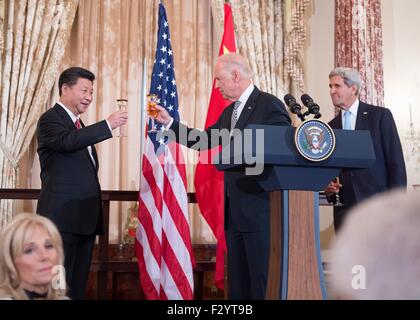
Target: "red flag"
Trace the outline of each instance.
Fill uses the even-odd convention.
[[[141,285],[147,299],[193,299],[194,284],[193,275],[193,255],[190,234],[185,166],[180,149],[178,144],[159,138],[156,132],[150,131],[152,126],[150,121],[148,128],[150,128],[146,137],[141,172],[141,180],[139,196],[139,224],[136,234],[136,252],[138,259],[140,279]],[[159,23],[158,38],[155,62],[153,70],[150,92],[158,96],[158,103],[164,107],[174,119],[179,120],[178,101],[169,29],[164,6],[159,4]],[[162,125],[156,123],[154,127],[158,131],[162,129]]]
[[[224,289],[224,254],[226,251],[226,246],[224,230],[224,174],[218,171],[211,163],[212,156],[221,149],[216,147],[214,149],[200,152],[199,159],[196,169],[194,184],[195,186],[196,198],[201,212],[203,216],[212,230],[217,240],[216,259],[215,284],[219,288]],[[232,13],[230,5],[224,3],[224,32],[218,56],[228,53],[236,52],[236,48]],[[215,80],[214,80],[205,126],[207,128],[216,122],[225,108],[231,101],[224,99],[219,90],[215,88]]]

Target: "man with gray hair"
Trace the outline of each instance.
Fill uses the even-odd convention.
[[[349,209],[356,204],[378,193],[397,187],[402,187],[406,188],[407,180],[404,158],[398,132],[392,114],[389,109],[367,104],[358,100],[361,84],[361,76],[357,70],[349,68],[336,68],[330,72],[330,95],[334,106],[340,109],[340,113],[329,123],[332,128],[348,130],[369,130],[372,138],[376,159],[372,167],[367,169],[351,170],[343,170],[339,176],[339,180],[331,181],[325,191],[330,202],[334,202],[337,197],[333,196],[338,192],[340,201],[344,205],[334,207],[334,225],[337,233]],[[357,146],[347,146],[352,148]]]
[[[420,204],[420,198],[417,192],[408,193],[404,190],[396,190],[378,195],[357,206],[351,211],[335,241],[331,251],[331,278],[332,298],[337,299],[377,300],[381,299],[420,299],[420,231],[420,216],[419,212]]]
[[[246,176],[245,171],[233,171],[224,173],[224,182],[225,232],[227,245],[229,294],[229,299],[264,299],[266,293],[269,259],[270,226],[269,203],[269,193],[263,190],[254,176]],[[241,55],[233,53],[220,56],[217,60],[214,71],[216,86],[225,99],[232,101],[230,105],[226,107],[217,121],[204,131],[207,137],[211,137],[211,131],[230,131],[237,130],[242,132],[247,125],[252,124],[282,125],[290,126],[291,120],[282,102],[273,95],[260,91],[252,82],[253,73],[247,60]],[[172,118],[164,108],[157,106],[160,112],[156,119],[176,134],[176,139],[182,144],[192,147],[198,145],[196,140],[185,141],[180,133],[188,131],[188,136],[193,136],[199,138],[203,136],[197,129],[187,128],[180,122]],[[223,141],[216,139],[216,144],[223,144]],[[215,141],[209,138],[210,143]]]

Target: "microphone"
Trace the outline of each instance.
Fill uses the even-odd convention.
[[[309,110],[305,112],[304,116],[306,116],[312,113],[313,115],[314,113],[314,118],[317,119],[321,117],[321,115],[319,111],[320,109],[319,105],[315,103],[311,97],[307,94],[303,94],[301,97],[301,100],[303,103],[308,109]]]
[[[290,94],[286,94],[284,97],[284,100],[287,105],[288,106],[289,106],[291,112],[295,114],[303,121],[305,120],[305,117],[301,112],[302,107],[296,101],[294,97]]]

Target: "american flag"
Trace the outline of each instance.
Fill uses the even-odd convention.
[[[193,299],[193,258],[189,224],[186,179],[186,172],[181,150],[178,144],[159,137],[156,133],[148,132],[145,141],[143,156],[139,197],[139,224],[136,235],[136,251],[138,259],[141,285],[147,299]],[[152,77],[151,81],[150,92],[158,95],[158,104],[164,107],[174,119],[179,120],[178,101],[169,29],[164,6],[159,4],[159,21],[158,38]],[[164,129],[161,124],[156,123],[155,127],[158,131]]]

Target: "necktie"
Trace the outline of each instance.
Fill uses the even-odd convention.
[[[241,103],[239,100],[235,102],[231,119],[231,130],[234,129],[238,119],[238,109]]]
[[[81,123],[79,118],[77,118],[75,122],[75,125],[77,129],[81,129],[82,128]]]
[[[350,119],[351,113],[350,111],[345,111],[344,114],[344,120],[343,129],[346,130],[352,130],[351,123]]]

